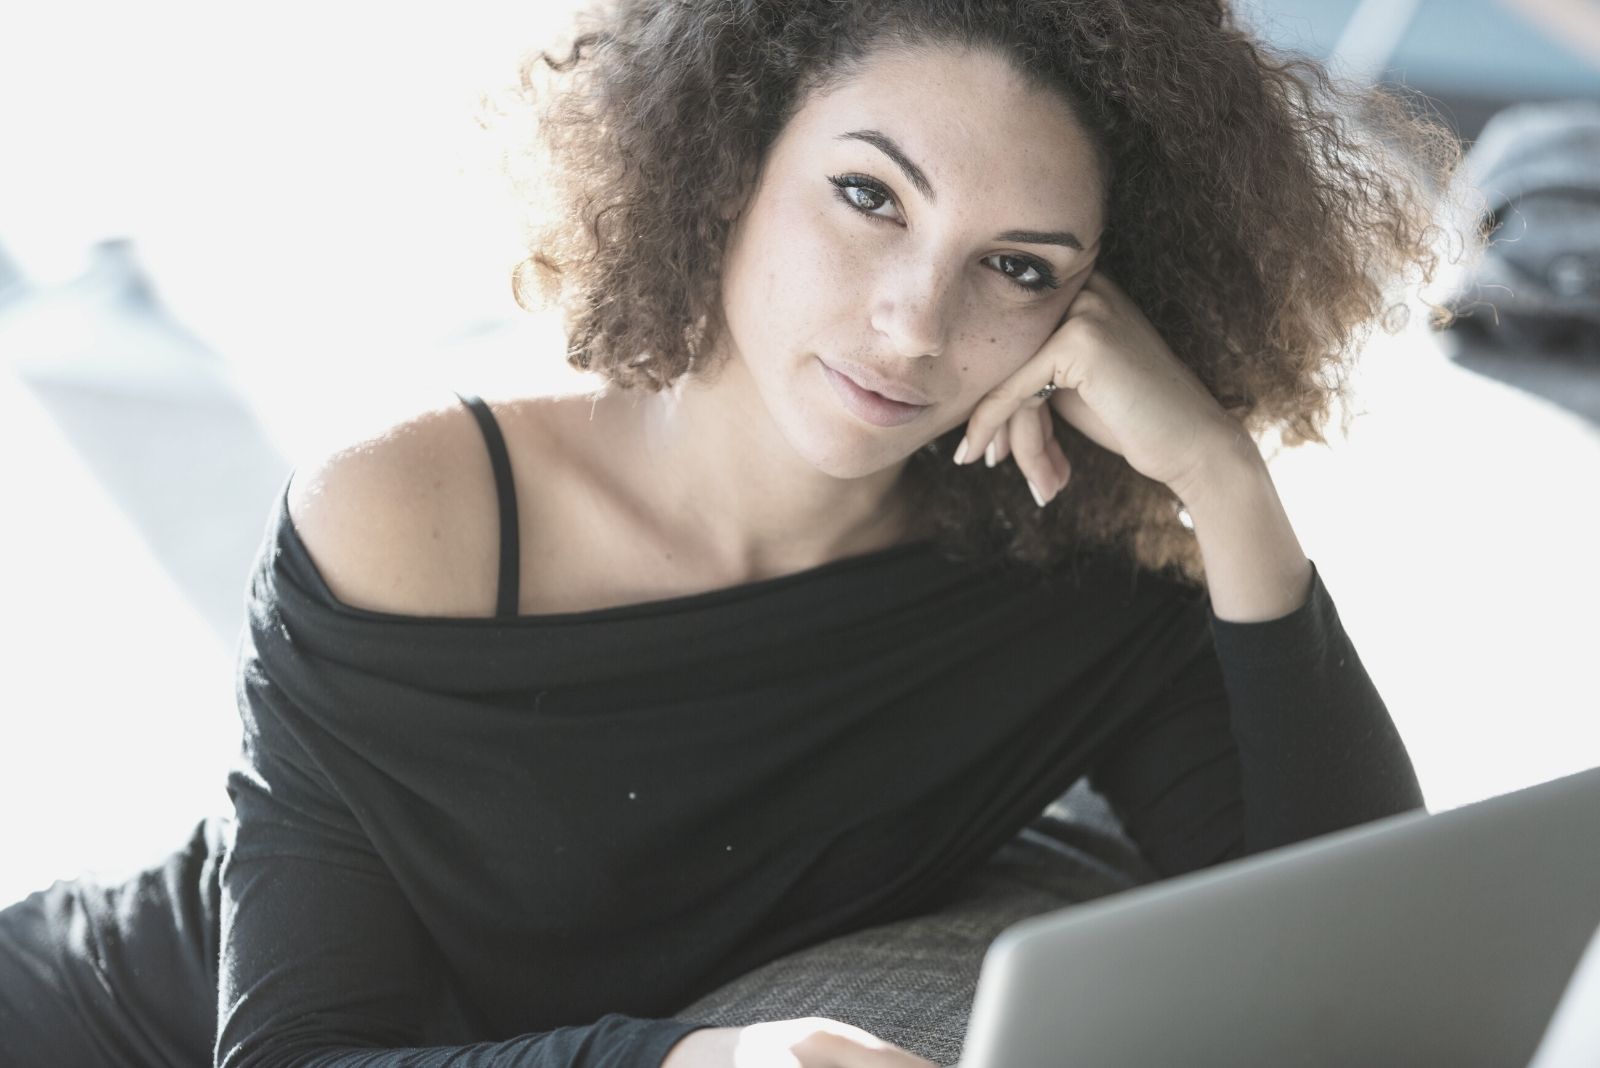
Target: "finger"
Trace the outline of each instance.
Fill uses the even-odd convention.
[[[833,1030],[816,1032],[795,1046],[793,1050],[803,1068],[938,1068],[936,1064],[862,1031],[863,1038]]]
[[[1038,414],[1043,411],[1042,407],[1019,411],[1009,422],[1013,458],[1034,492],[1035,499],[1043,506],[1053,495],[1058,478],[1045,446],[1045,433]]]
[[[1054,498],[1064,487],[1070,474],[1070,465],[1055,435],[1055,427],[1050,407],[1046,405],[1040,407],[1037,412],[1040,436],[1043,443],[1042,455],[1049,472],[1047,484],[1041,484],[1040,489],[1047,501]]]
[[[1121,286],[1107,274],[1103,267],[1096,263],[1095,268],[1085,281],[1083,289],[1092,289],[1104,294],[1124,294]]]
[[[1112,432],[1076,390],[1063,389],[1052,395],[1051,403],[1062,418],[1100,446],[1121,453],[1121,446]]]
[[[1070,480],[1072,472],[1072,466],[1061,444],[1054,434],[1052,426],[1052,431],[1046,439],[1046,445],[1059,475],[1059,479],[1056,491],[1057,495],[1064,490]]]
[[[996,433],[986,453],[986,462],[989,467],[995,467],[1004,461],[1010,454],[1010,436],[1008,428],[1009,424],[1003,424]]]
[[[891,1044],[862,1028],[845,1022],[830,1018],[811,1018],[817,1031],[834,1036],[848,1039],[857,1044],[873,1048],[886,1048]]]
[[[1056,356],[1046,348],[982,398],[969,416],[966,435],[967,450],[963,455],[962,463],[971,463],[982,457],[997,432],[1016,412],[1025,407],[1036,408],[1047,402],[1034,394],[1047,383],[1054,381]],[[1017,446],[1013,440],[1011,446],[1014,454]]]
[[[1050,467],[1050,471],[1053,481],[1049,492],[1052,497],[1062,489],[1070,473],[1070,466],[1055,434],[1055,427],[1050,406],[1044,405],[1038,411],[1041,435],[1044,443],[1044,453]]]
[[[797,1045],[803,1041],[824,1041],[834,1039],[848,1042],[859,1047],[893,1049],[890,1043],[857,1026],[835,1019],[824,1017],[806,1017],[798,1019],[768,1023],[757,1026],[764,1031],[771,1029],[772,1033],[782,1036],[782,1040]]]

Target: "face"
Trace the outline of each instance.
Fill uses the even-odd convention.
[[[724,262],[722,297],[727,331],[723,342],[791,447],[819,469],[845,479],[887,468],[966,419],[981,398],[1029,359],[1050,336],[1093,267],[1102,225],[1103,184],[1092,141],[1064,100],[1026,85],[1001,56],[934,49],[910,55],[879,54],[849,83],[806,100],[771,147],[759,180],[733,227]],[[928,403],[904,422],[878,419],[827,368],[864,376]]]

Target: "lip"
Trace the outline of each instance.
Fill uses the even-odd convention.
[[[865,389],[852,379],[819,359],[818,361],[829,384],[841,402],[853,415],[870,424],[881,427],[892,427],[902,425],[918,417],[931,406],[904,403],[889,399],[874,391]]]
[[[929,406],[931,401],[914,389],[891,381],[853,364],[834,364],[821,360],[826,366],[849,379],[860,388],[895,403],[923,407]]]

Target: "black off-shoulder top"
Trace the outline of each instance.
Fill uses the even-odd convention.
[[[914,914],[975,868],[1086,773],[1155,872],[1173,876],[1423,805],[1407,752],[1314,567],[1307,602],[1283,618],[1253,624],[1218,621],[1205,593],[1105,557],[1085,554],[1048,583],[1000,565],[948,561],[928,542],[907,544],[732,588],[594,611],[517,616],[513,594],[493,619],[431,618],[358,610],[331,595],[278,496],[251,578],[236,681],[244,744],[227,781],[235,814],[210,826],[198,900],[210,903],[217,964],[216,1062],[223,1065],[521,1065],[560,1068],[655,1065],[696,1023],[673,1012],[761,963],[840,933]],[[484,429],[513,533],[516,503],[491,416]]]

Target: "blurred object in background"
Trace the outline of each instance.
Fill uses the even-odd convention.
[[[84,275],[99,270],[107,242],[122,242],[167,322],[179,324],[204,378],[216,374],[246,400],[271,447],[287,464],[343,441],[354,424],[373,425],[428,390],[445,400],[456,386],[488,394],[533,389],[545,369],[564,370],[560,347],[548,345],[550,331],[511,301],[509,270],[522,249],[474,111],[481,96],[515,81],[515,58],[565,25],[570,0],[475,0],[400,10],[367,2],[329,5],[296,0],[262,9],[173,0],[127,6],[103,0],[62,0],[9,13],[0,46],[0,244],[57,322]],[[68,352],[60,342],[37,343],[42,329],[0,338],[0,363],[25,362],[24,377],[84,380],[113,364],[116,382],[132,388],[147,366],[155,384],[173,384],[172,365],[151,345],[135,351]]]
[[[228,811],[224,774],[239,745],[233,669],[249,570],[275,497],[295,463],[421,402],[457,405],[448,387],[500,397],[564,367],[559,339],[510,300],[509,265],[520,249],[503,211],[475,114],[480,94],[515,80],[515,55],[563,23],[567,1],[472,0],[443,7],[290,2],[259,9],[177,0],[131,5],[99,0],[66,0],[8,9],[0,43],[0,435],[8,510],[0,539],[0,798],[0,904],[61,878],[91,871],[113,881],[164,856],[202,814]]]
[[[1600,358],[1600,101],[1577,100],[1516,105],[1493,117],[1465,160],[1468,180],[1485,195],[1485,216],[1479,223],[1492,240],[1480,262],[1467,272],[1444,303],[1462,317],[1451,326],[1504,349],[1536,349],[1548,354]]]
[[[1450,127],[1469,150],[1452,208],[1502,215],[1504,224],[1477,262],[1462,262],[1458,238],[1439,250],[1448,262],[1429,298],[1464,315],[1457,328],[1436,334],[1438,345],[1458,367],[1563,409],[1600,428],[1600,363],[1574,357],[1593,350],[1600,218],[1596,189],[1600,174],[1588,124],[1600,102],[1600,0],[1236,0],[1241,19],[1276,48],[1325,61],[1332,73],[1351,82],[1396,89]],[[1541,163],[1525,166],[1531,136],[1539,143]],[[1468,232],[1483,222],[1470,216],[1446,221]],[[1573,180],[1561,182],[1570,195],[1552,186],[1558,172]]]
[[[1600,3],[1595,0],[1236,0],[1240,14],[1257,32],[1280,48],[1297,50],[1328,62],[1334,73],[1355,81],[1408,87],[1436,103],[1438,115],[1466,142],[1477,138],[1491,116],[1513,104],[1536,101],[1600,98]]]
[[[20,298],[25,286],[20,269],[8,256],[3,245],[0,245],[0,309],[4,308],[9,301]]]

